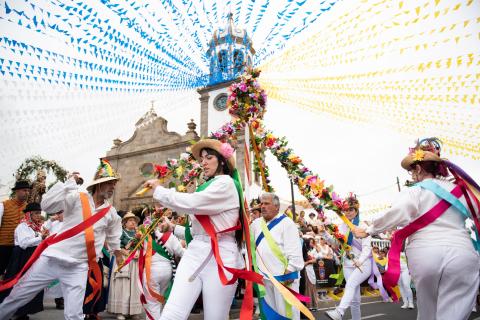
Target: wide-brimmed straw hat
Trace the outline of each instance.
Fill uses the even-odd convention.
[[[444,160],[440,157],[441,141],[437,138],[426,138],[428,139],[419,140],[414,148],[410,148],[408,156],[405,156],[401,162],[401,166],[406,170],[410,170],[412,165],[419,162],[429,161],[440,162]]]
[[[122,223],[126,223],[127,220],[131,218],[135,219],[138,225],[139,221],[140,223],[140,218],[131,212],[127,212],[122,218]]]
[[[85,188],[89,191],[90,191],[92,190],[93,186],[101,183],[114,180],[118,180],[120,179],[120,175],[116,173],[110,164],[106,159],[100,159],[100,163],[94,176],[93,181]]]
[[[228,143],[224,142],[214,139],[203,139],[195,143],[191,148],[192,154],[197,161],[200,161],[200,153],[203,149],[208,148],[215,150],[223,156],[227,160],[227,164],[232,172],[235,168],[235,158],[233,154],[234,150],[232,146]]]

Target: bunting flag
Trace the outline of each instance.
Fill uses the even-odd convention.
[[[351,122],[391,128],[399,132],[415,136],[437,136],[443,140],[446,152],[475,160],[480,160],[480,145],[478,139],[480,135],[480,98],[478,94],[480,85],[480,55],[479,51],[480,3],[472,0],[454,1],[379,1],[367,0],[337,4],[331,14],[324,17],[322,25],[278,55],[261,64],[262,74],[260,81],[271,99],[309,111]]]

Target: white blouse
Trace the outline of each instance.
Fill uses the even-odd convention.
[[[407,248],[430,247],[448,246],[451,247],[466,248],[469,250],[474,250],[470,236],[465,226],[465,217],[451,205],[442,215],[429,225],[414,233],[408,239]],[[366,229],[369,234],[377,234],[389,229],[396,227],[404,227],[428,211],[441,200],[432,192],[415,185],[404,190],[399,194],[399,198],[390,209],[378,218],[374,219]],[[455,185],[451,182],[439,179],[431,179],[436,183],[449,192],[454,189]],[[463,194],[459,200],[468,208]]]
[[[239,210],[240,206],[238,194],[232,178],[227,175],[218,175],[215,179],[206,189],[200,192],[190,193],[182,193],[175,191],[175,189],[167,189],[161,186],[157,187],[154,192],[153,197],[163,205],[177,212],[189,214],[192,225],[191,231],[193,238],[197,235],[207,235],[203,228],[193,215],[208,215],[212,222],[217,232],[236,226],[239,220]],[[228,233],[233,236],[234,232]]]
[[[39,245],[42,240],[41,234],[36,232],[31,228],[24,222],[21,222],[16,228],[14,234],[14,244],[24,249],[31,247],[35,247]]]

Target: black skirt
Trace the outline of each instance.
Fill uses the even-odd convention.
[[[30,247],[23,249],[17,245],[13,249],[12,255],[8,264],[5,275],[5,279],[9,279],[14,277],[23,267],[27,262],[37,247]],[[15,315],[18,316],[23,316],[40,312],[44,310],[43,303],[43,298],[44,292],[42,289],[30,302],[18,309]],[[11,288],[0,293],[0,303],[11,293]]]

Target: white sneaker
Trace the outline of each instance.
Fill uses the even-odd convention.
[[[116,319],[119,320],[125,320],[126,319],[124,315],[121,314],[117,316]]]
[[[413,303],[413,302],[410,301],[408,304],[408,308],[410,309],[414,309],[415,307]]]
[[[400,307],[403,309],[407,309],[408,307],[408,302],[404,302],[404,304]]]
[[[338,311],[335,309],[327,311],[326,310],[325,315],[328,317],[333,320],[342,320],[342,316],[339,311]]]

